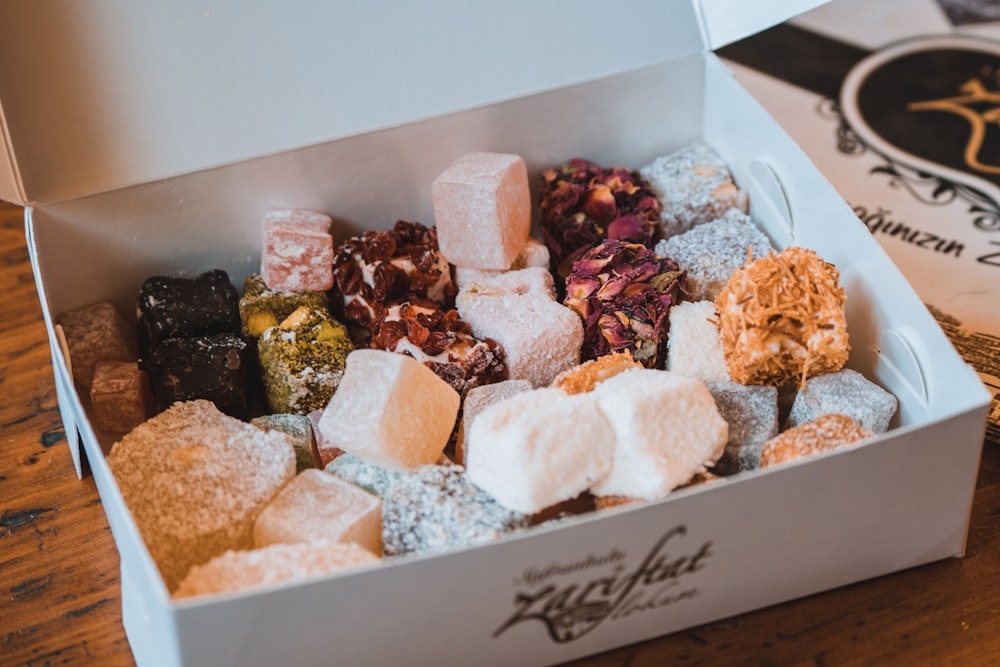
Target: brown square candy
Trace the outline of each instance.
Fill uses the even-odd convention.
[[[238,293],[225,271],[216,269],[204,273],[194,279],[179,277],[156,276],[148,278],[142,286],[138,299],[138,336],[140,356],[147,357],[165,340],[178,337],[187,338],[201,337],[224,333],[239,334],[241,327]]]
[[[155,408],[148,375],[135,362],[101,361],[95,366],[93,380],[90,390],[90,395],[93,411],[93,423],[99,430],[115,433],[127,433],[153,415]]]

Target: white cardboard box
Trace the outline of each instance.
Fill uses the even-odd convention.
[[[602,14],[598,3],[442,3],[426,7],[282,7],[184,3],[138,8],[124,1],[0,7],[0,87],[8,161],[0,185],[5,196],[27,204],[27,235],[53,351],[57,391],[71,449],[83,444],[121,555],[123,620],[139,665],[528,664],[559,662],[963,552],[989,397],[867,230],[781,129],[707,50],[739,35],[739,2],[649,2]],[[483,546],[259,592],[172,603],[103,459],[112,439],[93,430],[52,333],[54,315],[96,300],[110,300],[130,314],[141,282],[150,275],[225,268],[236,282],[259,265],[259,224],[266,209],[290,205],[324,209],[336,217],[336,238],[405,218],[431,222],[430,182],[455,157],[476,149],[521,153],[535,178],[541,169],[576,156],[637,167],[699,137],[718,148],[752,198],[752,215],[777,245],[811,246],[841,270],[852,349],[850,364],[897,395],[901,406],[891,432],[863,445],[771,470],[676,492],[663,501],[592,515]],[[233,35],[278,43],[266,58]],[[37,82],[22,70],[41,70],[60,80]],[[815,2],[780,3],[784,17]],[[616,38],[606,52],[593,50],[602,34]]]

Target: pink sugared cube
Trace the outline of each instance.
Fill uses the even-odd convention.
[[[440,252],[455,266],[484,270],[505,270],[510,268],[528,237],[530,229],[530,195],[526,164],[520,156],[507,154],[480,152],[466,155],[458,159],[436,178],[432,185],[433,204]]]
[[[373,349],[356,349],[348,355],[342,381],[319,419],[317,439],[330,447],[336,447],[376,465],[395,470],[405,470],[436,463],[440,458],[456,422],[460,403],[459,393],[421,362],[408,355]]]
[[[332,218],[320,212],[303,209],[273,210],[264,217],[264,247],[261,266],[261,275],[268,287],[273,290],[296,292],[329,290],[333,284],[333,239],[330,232]]]

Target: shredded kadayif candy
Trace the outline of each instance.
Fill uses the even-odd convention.
[[[778,385],[794,380],[801,385],[808,377],[838,370],[847,362],[849,348],[844,309],[845,295],[838,283],[840,273],[833,265],[819,258],[814,251],[799,247],[790,247],[781,252],[751,262],[734,273],[714,302],[720,319],[721,338],[728,370],[733,379],[744,384]]]

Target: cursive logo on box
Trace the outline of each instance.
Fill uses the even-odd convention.
[[[554,642],[563,643],[578,639],[606,621],[615,621],[637,614],[667,607],[697,597],[701,591],[697,586],[685,585],[686,577],[703,569],[712,554],[712,541],[706,541],[695,547],[683,543],[687,528],[681,524],[665,532],[645,555],[635,569],[627,570],[627,554],[615,547],[602,556],[589,555],[579,561],[564,563],[551,563],[541,568],[528,568],[514,582],[519,589],[514,596],[514,611],[492,634],[497,637],[516,625],[530,621],[540,622]],[[561,577],[592,570],[598,570],[592,578],[566,583],[556,583]]]

